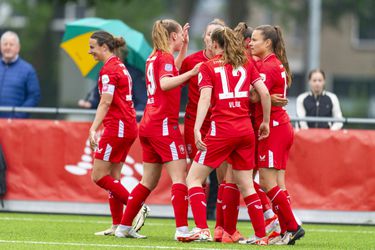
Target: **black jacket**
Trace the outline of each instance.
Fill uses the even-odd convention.
[[[315,96],[310,92],[306,92],[302,94],[297,97],[297,117],[329,117],[342,118],[342,115],[339,102],[337,96],[332,93],[327,91],[323,91],[321,95]],[[330,128],[334,130],[342,127],[343,123],[321,122],[300,122],[300,128]]]

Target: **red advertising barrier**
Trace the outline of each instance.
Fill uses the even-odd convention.
[[[92,163],[92,152],[88,145],[88,130],[91,123],[85,122],[51,121],[45,120],[0,120],[0,142],[3,148],[8,166],[7,175],[7,182],[8,190],[5,200],[13,200],[90,202],[106,202],[107,198],[106,192],[93,184],[90,178]],[[288,190],[291,195],[294,208],[305,209],[334,210],[360,210],[375,211],[375,135],[375,131],[355,130],[342,131],[314,130],[296,131],[294,144],[290,154],[287,170],[287,180]],[[122,171],[122,182],[126,188],[131,189],[137,184],[142,175],[141,148],[138,139],[132,148]],[[170,189],[171,183],[165,171],[157,188],[148,199],[148,204],[170,204]]]

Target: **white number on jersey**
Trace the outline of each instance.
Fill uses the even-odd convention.
[[[215,73],[219,73],[220,75],[222,85],[223,93],[219,93],[219,99],[225,99],[236,98],[247,97],[249,92],[247,91],[240,91],[245,81],[246,77],[246,71],[243,67],[239,67],[235,69],[232,70],[232,75],[237,77],[240,73],[240,77],[234,89],[234,92],[230,92],[229,89],[228,80],[225,69],[224,67],[217,67],[215,68],[214,69]]]
[[[147,92],[149,97],[154,95],[156,90],[156,85],[154,75],[154,71],[153,62],[152,62],[148,64],[146,77],[148,78],[146,80],[147,84]]]
[[[287,76],[285,71],[283,71],[282,73],[281,71],[281,76],[284,80],[284,96],[282,97],[286,97],[287,87],[288,86],[287,83]]]
[[[124,76],[125,75],[128,79],[129,89],[129,94],[126,95],[126,101],[132,101],[132,79],[124,64],[119,64],[123,69]]]

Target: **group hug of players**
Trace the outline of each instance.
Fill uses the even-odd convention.
[[[292,213],[290,198],[285,186],[285,172],[289,150],[293,142],[293,131],[288,114],[283,107],[287,104],[286,93],[291,83],[291,74],[287,60],[282,32],[278,26],[262,25],[253,29],[240,22],[234,30],[226,26],[223,21],[216,19],[208,24],[203,35],[204,49],[186,57],[189,40],[189,23],[182,26],[174,20],[164,19],[155,22],[152,31],[153,51],[147,60],[145,69],[148,99],[144,114],[138,128],[131,95],[132,79],[117,53],[125,44],[124,38],[116,38],[104,31],[94,32],[89,41],[89,52],[95,59],[104,63],[99,75],[98,86],[101,97],[89,134],[91,146],[95,151],[92,178],[97,185],[109,192],[109,202],[112,218],[112,227],[96,234],[141,239],[147,237],[138,233],[149,211],[145,201],[160,179],[163,165],[172,179],[171,198],[176,225],[175,240],[184,242],[199,241],[264,245],[292,245],[306,233]],[[141,182],[129,193],[120,181],[122,165],[137,135],[141,141],[144,170]],[[207,177],[216,168],[219,184],[216,212],[216,222],[213,238],[207,224],[206,213],[206,194],[203,186]],[[236,228],[241,193],[255,233],[247,239]],[[188,100],[185,116],[183,137],[178,125],[181,89],[184,85],[188,85]],[[189,201],[196,225],[191,231],[188,227],[188,209]],[[104,130],[99,140],[96,133],[102,123]],[[256,172],[259,172],[259,184],[253,181]],[[188,171],[187,157],[192,162]]]

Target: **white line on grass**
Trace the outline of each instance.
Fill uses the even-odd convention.
[[[112,223],[108,221],[94,220],[69,220],[63,219],[65,220],[59,219],[45,219],[25,218],[20,218],[4,217],[0,217],[0,222],[1,220],[8,221],[26,221],[45,222],[49,222],[53,223],[54,222],[73,223],[83,223],[102,224],[107,224]],[[147,223],[147,225],[158,226],[165,226],[169,224],[161,223]]]
[[[314,232],[323,232],[340,233],[359,233],[363,234],[361,233],[370,234],[375,234],[375,231],[370,231],[354,230],[345,230],[329,229],[308,229],[305,231],[311,232],[309,231]]]
[[[133,248],[135,247],[139,249],[140,248],[155,249],[187,249],[186,247],[161,246],[139,245],[126,245],[120,244],[122,245],[114,244],[99,244],[83,243],[57,242],[53,242],[31,241],[26,241],[4,240],[0,240],[0,243],[7,243],[24,244],[45,245],[55,245],[70,246],[91,247],[104,247],[125,248]],[[207,250],[207,248],[188,248],[188,249],[199,250]],[[211,248],[209,249],[215,250],[219,250],[219,249],[215,249]],[[220,247],[220,250],[224,249]]]

